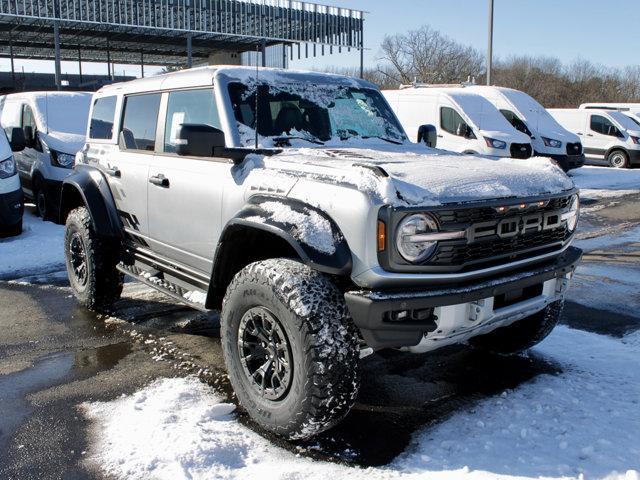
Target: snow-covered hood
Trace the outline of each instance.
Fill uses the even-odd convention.
[[[42,141],[46,144],[48,148],[59,152],[74,155],[82,148],[85,142],[85,136],[76,134],[52,131],[46,133],[39,132]]]
[[[390,145],[384,148],[369,149],[359,148],[339,148],[289,149],[278,155],[265,159],[265,166],[298,174],[302,173],[311,178],[347,183],[378,198],[381,202],[401,206],[435,205],[511,198],[516,199],[560,193],[574,188],[574,182],[547,158],[532,158],[525,160],[506,158],[498,159],[476,156],[460,155],[419,146],[404,145],[395,147]]]

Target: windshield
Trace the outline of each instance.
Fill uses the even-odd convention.
[[[530,137],[533,137],[530,131],[524,122],[513,112],[509,110],[503,109],[499,111],[503,114],[503,115],[507,121],[509,121],[514,128],[523,133],[524,133]]]
[[[454,93],[450,94],[451,98],[457,103],[475,126],[481,130],[509,133],[513,132],[511,126],[507,121],[491,103],[483,97],[478,95],[464,92],[466,93]]]
[[[88,115],[92,96],[92,94],[83,92],[66,92],[61,94],[53,93],[49,93],[37,94],[34,99],[36,104],[37,114],[45,131],[50,132],[58,132],[70,134],[83,135],[86,133]]]
[[[638,126],[630,117],[623,113],[618,111],[609,111],[608,113],[623,129],[628,130],[638,131]]]
[[[290,145],[290,139],[301,139],[313,144],[320,144],[330,141],[342,141],[354,138],[378,138],[394,143],[403,143],[406,139],[402,130],[381,94],[375,90],[332,85],[294,85],[278,86],[262,84],[258,87],[258,118],[256,118],[256,87],[238,83],[230,83],[229,91],[243,146],[254,146],[256,124],[263,146],[281,146]],[[272,142],[264,142],[267,137]]]

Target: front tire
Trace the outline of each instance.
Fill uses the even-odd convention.
[[[90,214],[85,207],[80,207],[71,211],[66,220],[64,237],[65,259],[69,280],[72,290],[79,303],[89,310],[104,313],[109,312],[114,302],[120,298],[123,286],[123,275],[115,268],[119,260],[120,247],[119,242],[100,237],[94,232]]]
[[[306,439],[332,427],[346,415],[354,404],[359,386],[359,344],[357,331],[350,317],[342,294],[326,276],[296,261],[287,259],[273,259],[250,264],[238,273],[229,285],[223,303],[221,321],[222,346],[230,381],[239,400],[252,418],[264,429],[290,439]]]
[[[49,203],[44,186],[43,182],[39,177],[34,180],[33,193],[34,201],[36,208],[36,214],[42,218],[43,220],[47,220],[49,215]]]
[[[608,155],[607,159],[610,166],[614,168],[627,168],[629,165],[629,157],[627,153],[621,150],[614,150]]]
[[[547,337],[559,322],[564,304],[564,300],[559,300],[549,305],[541,311],[514,323],[508,326],[499,328],[487,334],[478,336],[473,338],[469,341],[471,345],[477,348],[499,354],[513,354],[522,352],[532,347],[540,342]]]

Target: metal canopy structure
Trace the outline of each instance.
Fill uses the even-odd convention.
[[[289,46],[289,56],[315,56],[332,50],[352,49],[363,50],[364,11],[289,0],[0,0],[0,57],[56,60],[58,78],[60,60],[172,66],[191,65],[192,61],[206,60],[214,53],[264,50],[271,45]]]

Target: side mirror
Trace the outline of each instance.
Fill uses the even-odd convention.
[[[11,137],[9,141],[12,152],[20,152],[26,148],[26,142],[25,135],[23,129],[18,127],[11,128]]]
[[[425,124],[420,126],[418,130],[418,143],[424,142],[428,147],[435,148],[437,143],[437,131],[435,126],[429,124]]]
[[[464,132],[464,136],[466,139],[470,139],[475,138],[475,136],[473,132],[473,130],[469,125],[465,124]]]
[[[182,124],[176,139],[178,154],[184,156],[209,157],[216,156],[216,149],[225,148],[225,139],[224,132],[214,127],[204,124]]]
[[[25,141],[25,147],[32,148],[36,147],[35,146],[35,133],[32,126],[25,126],[23,129],[23,134]]]

